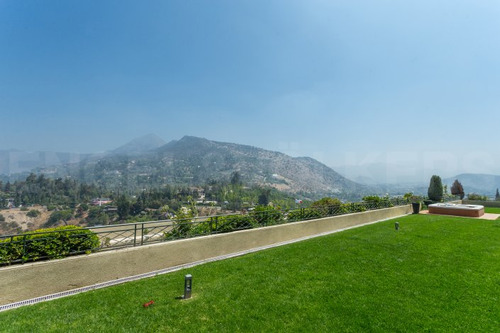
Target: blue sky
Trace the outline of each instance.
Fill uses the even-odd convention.
[[[153,132],[167,141],[190,134],[214,140],[246,144],[299,156],[311,156],[340,171],[357,170],[344,165],[368,166],[362,172],[370,174],[368,164],[383,163],[386,176],[424,178],[438,171],[445,177],[464,172],[500,173],[500,155],[497,148],[500,122],[500,4],[496,1],[470,0],[413,1],[241,0],[164,0],[158,1],[96,0],[0,0],[0,106],[1,114],[0,149],[99,152],[115,148],[136,137]]]

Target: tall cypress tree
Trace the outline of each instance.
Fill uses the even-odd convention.
[[[435,201],[439,202],[442,201],[443,197],[443,185],[440,177],[436,175],[433,175],[430,180],[430,184],[428,190],[428,195],[429,199]]]

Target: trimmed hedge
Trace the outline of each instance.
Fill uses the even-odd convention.
[[[0,241],[0,264],[3,265],[12,263],[61,258],[76,254],[89,253],[94,249],[98,248],[100,243],[97,235],[91,231],[77,226],[63,226],[61,227],[42,229],[5,239]]]

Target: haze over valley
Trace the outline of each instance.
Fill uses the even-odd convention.
[[[5,181],[12,181],[25,178],[31,172],[44,174],[50,177],[71,177],[80,181],[94,183],[106,177],[110,183],[115,183],[126,174],[128,187],[156,187],[162,184],[184,184],[197,185],[213,179],[227,179],[235,171],[241,172],[244,180],[250,184],[269,186],[292,194],[302,193],[317,196],[325,195],[354,198],[359,198],[368,194],[382,194],[399,195],[409,192],[425,194],[428,184],[428,180],[435,170],[417,172],[417,166],[411,163],[395,165],[380,163],[376,163],[359,166],[347,165],[331,168],[309,157],[293,157],[282,153],[235,143],[226,143],[188,136],[168,142],[155,134],[149,134],[134,139],[108,152],[79,154],[67,152],[25,152],[18,150],[0,150],[0,177]],[[492,196],[500,185],[499,176],[468,173],[448,177],[442,176],[444,183],[450,186],[456,178],[461,181],[469,193],[480,193]]]
[[[439,1],[401,2],[288,0],[266,1],[156,1],[141,2],[0,0],[0,6],[0,106],[3,126],[0,132],[0,193],[3,207],[37,204],[54,208],[53,222],[64,223],[71,214],[93,225],[100,219],[108,223],[127,220],[129,212],[135,220],[169,216],[194,199],[222,203],[219,208],[233,210],[274,201],[286,207],[327,197],[348,201],[360,200],[366,195],[397,196],[412,193],[426,196],[431,176],[439,174],[448,189],[455,179],[461,180],[466,194],[475,192],[491,198],[499,187],[500,155],[496,138],[500,121],[500,34],[500,5],[495,2],[473,2]],[[120,200],[121,212],[85,207],[95,198]]]

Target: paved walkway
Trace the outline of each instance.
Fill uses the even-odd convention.
[[[500,214],[486,213],[483,216],[479,217],[466,217],[469,218],[480,219],[493,220],[498,220],[496,219],[500,218]],[[439,215],[446,216],[455,216],[453,215],[435,214],[431,214],[427,211],[429,210],[423,210],[419,212],[421,213],[419,214]],[[458,216],[461,217],[465,217],[463,216]]]

